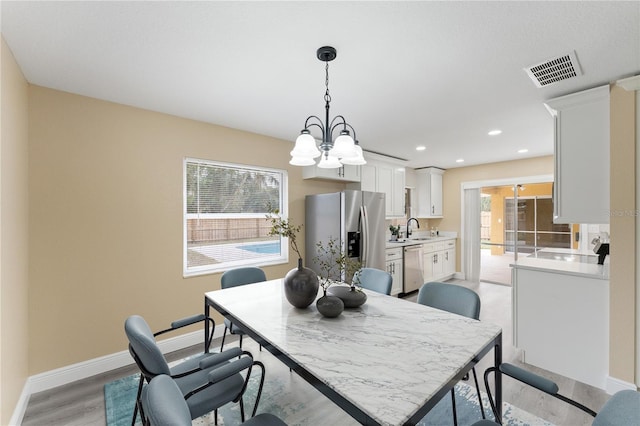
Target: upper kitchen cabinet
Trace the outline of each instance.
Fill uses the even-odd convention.
[[[437,168],[431,167],[416,170],[417,184],[416,188],[417,194],[417,217],[422,218],[443,218],[443,201],[442,178],[444,170]]]
[[[339,168],[330,169],[320,168],[316,165],[307,166],[303,167],[303,179],[319,179],[340,181],[347,182],[360,182],[360,175],[359,166],[351,165],[344,165]]]
[[[571,223],[600,224],[609,223],[610,198],[609,193],[610,171],[609,160],[610,156],[609,105],[609,85],[600,87],[549,100],[545,105],[553,116],[555,129],[554,162],[554,223]]]
[[[385,194],[386,203],[385,214],[387,218],[404,217],[405,213],[404,208],[405,166],[398,160],[365,152],[364,154],[367,164],[360,166],[360,179],[359,183],[352,183],[347,185],[347,189],[356,189],[366,191],[381,192]]]

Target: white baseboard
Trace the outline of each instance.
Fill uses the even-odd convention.
[[[606,387],[605,391],[609,394],[612,395],[619,391],[624,390],[631,390],[636,391],[638,390],[637,386],[633,383],[626,382],[616,378],[607,375],[606,382]]]
[[[17,426],[21,425],[23,420],[27,405],[29,400],[32,393],[30,389],[30,382],[27,380],[15,408],[9,423],[10,426]]]
[[[32,394],[51,389],[63,385],[133,364],[133,360],[128,350],[85,361],[28,377],[11,419],[11,425],[21,425],[29,399]],[[203,331],[200,330],[158,341],[158,345],[163,353],[167,353],[203,343]],[[214,335],[222,335],[224,325],[219,323],[215,328]]]

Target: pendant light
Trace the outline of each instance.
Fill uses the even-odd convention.
[[[324,98],[325,102],[325,121],[314,115],[310,116],[306,119],[304,128],[296,140],[294,148],[290,153],[292,157],[289,163],[298,166],[316,165],[315,159],[320,157],[318,168],[339,168],[346,164],[351,165],[359,165],[366,164],[362,150],[356,138],[355,129],[347,123],[344,117],[339,115],[330,120],[330,107],[331,97],[329,91],[329,62],[336,58],[337,54],[336,49],[330,46],[325,46],[317,49],[317,58],[325,63],[325,83],[326,89]],[[317,127],[321,133],[321,141],[318,147],[316,144],[316,140],[311,134],[310,128]],[[335,131],[339,131],[339,135],[333,141],[333,136]]]

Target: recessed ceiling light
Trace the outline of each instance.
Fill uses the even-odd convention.
[[[527,153],[528,151],[528,149],[520,149],[516,152],[521,153]]]
[[[420,145],[422,146],[417,146],[416,149],[416,151],[422,151],[426,150],[426,146],[424,146]]]
[[[460,163],[464,162],[464,159],[460,158],[461,159],[457,159],[456,162],[456,163]]]
[[[498,129],[494,129],[496,130],[492,130],[487,133],[489,134],[487,135],[494,136],[498,135],[502,133],[502,131]]]

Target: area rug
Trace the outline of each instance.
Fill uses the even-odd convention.
[[[260,352],[251,341],[244,345],[254,356],[265,364],[267,372],[263,393],[259,404],[258,413],[265,412],[274,414],[281,418],[289,425],[313,426],[330,425],[358,425],[356,421],[295,373],[291,373],[287,367],[266,351]],[[106,426],[130,426],[138,383],[138,374],[116,380],[105,385]],[[470,425],[481,419],[479,406],[475,388],[461,382],[456,387],[456,403],[459,426]],[[450,394],[447,394],[418,424],[422,426],[444,426],[453,424]],[[551,424],[508,403],[503,403],[503,419],[505,425],[517,426],[536,425],[552,426]],[[229,403],[218,411],[218,425],[240,425],[239,404]],[[245,404],[245,412],[250,414],[253,408],[258,385],[257,371],[252,377],[244,398]],[[193,421],[193,425],[202,426],[214,425],[214,417],[212,413]],[[493,419],[486,394],[482,393],[485,410],[489,419]]]

